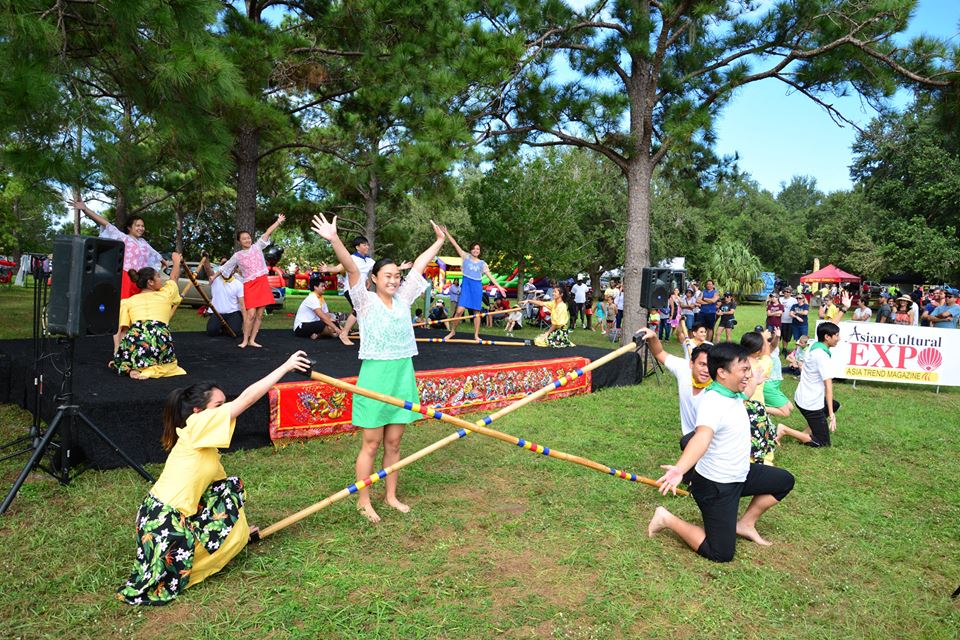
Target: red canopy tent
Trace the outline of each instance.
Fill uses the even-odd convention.
[[[819,283],[824,282],[835,283],[859,283],[861,278],[846,272],[838,268],[831,264],[799,278],[802,283]]]

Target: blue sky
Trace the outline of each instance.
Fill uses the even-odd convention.
[[[851,148],[857,133],[851,126],[838,127],[822,108],[803,96],[788,94],[786,86],[777,81],[761,81],[742,88],[723,112],[716,126],[718,137],[717,151],[724,155],[739,154],[739,167],[753,177],[762,187],[775,193],[795,175],[813,176],[820,189],[826,192],[849,189],[851,185],[848,168],[852,161]],[[915,35],[922,33],[952,39],[956,43],[960,37],[960,0],[920,0],[908,34]],[[877,114],[857,97],[835,98],[831,96],[825,101],[836,105],[847,118],[864,126]],[[899,93],[896,102],[901,106],[909,101],[909,95]]]

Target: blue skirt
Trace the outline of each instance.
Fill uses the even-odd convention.
[[[472,279],[467,277],[462,277],[461,290],[458,306],[468,310],[478,312],[482,310],[482,297],[483,293],[481,281]]]

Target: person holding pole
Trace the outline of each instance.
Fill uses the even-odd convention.
[[[734,558],[737,535],[765,546],[771,545],[757,532],[756,523],[762,514],[785,498],[793,488],[795,479],[788,471],[779,468],[750,462],[750,424],[744,400],[756,387],[746,348],[734,343],[720,343],[712,348],[708,357],[708,367],[713,381],[704,393],[697,414],[695,433],[675,464],[662,466],[667,471],[658,481],[661,493],[674,492],[688,470],[693,469],[691,491],[703,516],[703,528],[687,522],[658,506],[648,525],[648,534],[651,538],[663,529],[670,529],[698,554],[715,562],[728,562]],[[753,496],[746,510],[738,520],[739,501],[742,496]]]
[[[233,273],[238,268],[243,278],[243,296],[245,309],[243,328],[243,339],[238,346],[243,349],[248,346],[261,347],[256,341],[265,308],[274,302],[273,293],[267,279],[268,269],[262,250],[269,245],[270,236],[286,219],[282,213],[255,243],[251,233],[245,230],[237,231],[236,238],[241,247],[220,269],[226,273]]]
[[[232,273],[226,273],[221,270],[216,270],[211,266],[208,254],[204,252],[198,267],[198,271],[202,268],[210,287],[213,308],[219,315],[209,308],[207,312],[208,316],[206,330],[207,337],[215,337],[229,334],[221,319],[233,330],[234,337],[242,335],[244,312],[243,283]]]
[[[164,408],[161,444],[169,453],[161,474],[140,507],[136,520],[137,559],[129,579],[117,592],[117,598],[130,605],[162,605],[170,602],[187,588],[195,585],[221,569],[246,546],[251,530],[245,519],[243,483],[238,477],[227,477],[218,450],[230,447],[236,418],[255,403],[290,371],[309,371],[310,363],[303,351],[296,351],[280,367],[248,387],[233,402],[227,402],[223,391],[213,383],[204,382],[171,391]]]
[[[337,234],[336,216],[329,222],[322,213],[313,217],[313,230],[330,243],[346,272],[352,303],[362,329],[359,357],[362,362],[356,386],[398,398],[419,399],[412,359],[418,352],[410,317],[411,306],[429,285],[422,275],[425,268],[436,255],[446,239],[444,229],[431,222],[436,238],[431,246],[416,258],[406,278],[401,282],[400,268],[392,259],[382,258],[376,261],[370,271],[370,278],[376,288],[376,294],[367,290],[366,281]],[[382,442],[384,449],[381,468],[385,468],[400,460],[400,442],[406,425],[421,418],[420,414],[356,394],[353,398],[353,424],[362,429],[362,443],[355,467],[357,481],[364,480],[372,474],[375,456]],[[402,513],[411,509],[397,498],[397,478],[396,474],[386,477],[386,504]],[[380,522],[380,517],[372,505],[368,489],[358,490],[358,510],[372,523]]]
[[[110,365],[119,374],[138,380],[183,375],[187,374],[178,364],[169,324],[182,298],[178,286],[178,280],[181,267],[181,256],[175,251],[172,255],[173,266],[170,279],[164,281],[161,273],[149,266],[136,271],[131,271],[129,275],[139,289],[139,293],[121,301],[118,320],[120,341]]]
[[[451,339],[455,337],[459,319],[467,309],[477,314],[474,318],[474,340],[480,342],[479,334],[481,322],[482,300],[483,293],[482,282],[483,275],[487,276],[491,282],[506,299],[506,291],[496,280],[485,262],[479,258],[481,247],[479,243],[472,243],[469,254],[463,250],[446,228],[442,229],[462,260],[462,275],[461,292],[454,313],[451,328],[445,339]]]

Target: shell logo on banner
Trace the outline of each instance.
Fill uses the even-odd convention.
[[[840,378],[948,386],[960,386],[960,330],[853,322],[840,322],[841,341],[832,351],[833,376]]]

